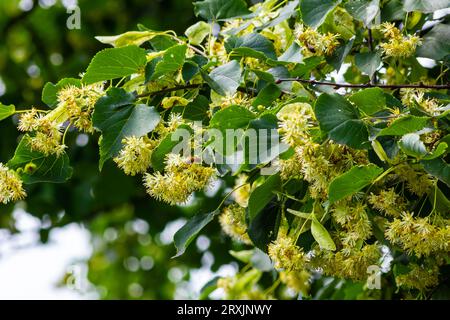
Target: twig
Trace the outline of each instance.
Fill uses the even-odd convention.
[[[376,84],[370,83],[360,84],[338,83],[327,81],[323,81],[303,79],[296,77],[298,78],[283,78],[277,79],[276,83],[279,84],[283,82],[296,82],[305,83],[313,85],[319,85],[332,86],[336,88],[369,88],[376,87],[389,89],[410,88],[436,89],[450,89],[450,84],[438,85],[432,85],[420,83],[418,84],[395,84],[391,85],[387,84]]]

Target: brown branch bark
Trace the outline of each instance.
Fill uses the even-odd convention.
[[[360,84],[338,83],[327,81],[323,81],[303,79],[296,77],[298,78],[281,78],[276,81],[277,85],[283,82],[297,82],[309,84],[314,85],[319,85],[332,86],[336,88],[371,88],[376,87],[388,89],[412,88],[425,89],[450,89],[450,84],[436,85],[422,84],[424,83],[414,84],[395,84],[391,85],[387,84],[376,84],[370,83]]]

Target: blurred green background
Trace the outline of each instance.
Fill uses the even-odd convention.
[[[73,132],[68,143],[75,176],[68,183],[60,185],[48,184],[33,185],[27,190],[29,195],[25,203],[19,204],[28,212],[42,221],[39,232],[41,242],[46,243],[52,229],[62,227],[74,222],[86,226],[91,233],[93,252],[92,257],[86,262],[89,267],[88,278],[101,298],[108,299],[120,298],[169,299],[176,297],[194,298],[187,288],[189,281],[205,281],[205,279],[193,279],[190,271],[199,268],[216,270],[222,265],[232,261],[232,257],[221,248],[237,246],[221,235],[218,224],[211,224],[205,232],[216,236],[210,239],[203,237],[197,246],[193,245],[184,256],[178,259],[169,259],[175,252],[173,244],[163,238],[176,225],[180,226],[179,217],[189,218],[202,205],[205,210],[216,206],[226,185],[217,186],[216,190],[209,195],[199,194],[192,206],[181,208],[172,208],[156,202],[146,195],[138,178],[126,176],[110,163],[102,172],[98,173],[98,140]],[[94,53],[106,47],[94,39],[95,35],[113,35],[136,29],[139,23],[156,30],[170,29],[182,34],[185,29],[195,22],[192,3],[188,0],[65,0],[0,0],[0,101],[5,104],[15,104],[19,109],[43,105],[40,98],[42,88],[47,81],[56,82],[63,77],[75,77],[85,70]],[[12,157],[19,135],[14,125],[17,118],[2,121],[0,128],[0,162],[5,163]],[[13,235],[18,232],[14,218],[14,207],[1,205],[0,210],[0,230]],[[70,30],[65,26],[69,15],[66,6],[76,3],[81,8],[81,30]],[[61,275],[62,281],[70,281],[70,275]]]

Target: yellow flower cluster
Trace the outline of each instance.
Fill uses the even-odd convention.
[[[19,121],[18,130],[26,132],[32,132],[32,134],[29,142],[31,149],[42,153],[47,156],[54,154],[58,156],[62,155],[64,153],[66,146],[60,143],[63,135],[61,131],[60,117],[64,117],[64,112],[60,109],[56,109],[44,116],[34,109],[31,109],[30,111],[22,115]]]
[[[10,169],[6,166],[0,162],[0,203],[7,204],[7,203],[17,201],[26,198],[26,193],[23,188],[22,181],[16,172]]]
[[[401,94],[403,104],[410,107],[418,105],[420,107],[426,112],[431,115],[435,116],[439,115],[441,111],[440,106],[436,99],[432,98],[425,98],[425,91],[416,89],[408,88],[402,88],[400,92]]]
[[[384,55],[389,56],[387,57],[404,58],[409,57],[415,53],[417,46],[421,46],[421,41],[420,37],[413,35],[402,36],[401,32],[393,23],[385,22],[380,27],[384,37],[388,39],[388,42],[383,43],[379,44],[383,51]]]
[[[368,239],[372,234],[372,227],[366,209],[366,205],[360,202],[354,204],[349,201],[342,201],[332,209],[332,215],[334,220],[343,227],[345,231],[341,232],[340,236],[342,244],[344,245],[344,252],[352,249],[361,241]]]
[[[356,150],[330,142],[320,145],[311,141],[307,141],[306,145],[297,147],[296,151],[302,162],[302,170],[304,179],[310,183],[309,189],[312,197],[315,198],[326,197],[329,185],[332,180],[339,175],[347,171],[353,166],[359,164],[368,164],[368,159],[367,152],[362,150]]]
[[[140,173],[145,173],[151,164],[151,155],[158,142],[159,141],[154,140],[150,140],[147,136],[141,137],[131,136],[131,137],[124,138],[122,142],[124,145],[118,156],[113,159],[121,169],[128,175],[133,176]]]
[[[277,269],[289,271],[298,270],[303,270],[308,260],[302,248],[296,245],[294,239],[291,238],[283,234],[279,234],[276,240],[269,244],[268,249],[268,254],[271,259],[274,263],[274,267]]]
[[[396,167],[395,171],[395,177],[399,180],[405,182],[408,190],[413,193],[420,197],[428,193],[431,187],[434,185],[434,181],[431,176],[426,173],[422,171],[417,171],[408,164],[403,164],[405,165],[400,165]]]
[[[299,271],[298,270],[294,271],[280,271],[280,278],[281,282],[285,284],[297,293],[301,292],[303,295],[307,295],[310,287],[310,281],[311,275],[308,271],[304,270]]]
[[[400,246],[410,255],[414,254],[418,257],[427,256],[440,253],[448,253],[450,246],[450,224],[448,219],[441,221],[441,227],[430,223],[428,217],[422,218],[415,218],[412,213],[404,212],[401,217],[401,219],[396,218],[389,224],[385,232],[386,238],[390,240],[391,242]]]
[[[200,164],[191,162],[191,159],[183,159],[180,155],[172,154],[168,154],[166,161],[166,165],[164,174],[157,172],[153,174],[145,174],[144,181],[148,193],[155,198],[173,205],[185,203],[193,192],[201,190],[206,186],[215,173],[215,169],[211,167],[205,167]]]
[[[237,204],[233,204],[224,208],[219,218],[219,221],[222,229],[227,235],[236,240],[242,242],[246,244],[250,244],[252,243],[247,233],[247,227],[245,221],[245,209]]]
[[[283,160],[281,159],[277,161],[277,164],[279,168],[280,174],[281,179],[285,180],[289,180],[289,179],[301,176],[302,172],[302,163],[297,153],[296,153],[288,159],[287,160]]]
[[[101,83],[94,84],[80,87],[70,85],[62,89],[58,93],[58,106],[66,110],[70,120],[73,125],[80,130],[91,134],[94,130],[92,124],[92,113],[97,100],[104,95],[103,84]]]
[[[439,268],[436,264],[429,267],[420,266],[417,264],[413,263],[408,265],[411,269],[408,273],[404,274],[398,275],[394,278],[398,287],[404,287],[410,289],[417,289],[421,291],[425,291],[431,288],[436,286],[438,283],[439,272]]]
[[[315,55],[320,56],[327,55],[331,55],[339,45],[339,34],[333,34],[329,32],[325,34],[321,34],[316,30],[307,26],[306,28],[302,25],[297,25],[295,29],[295,34],[297,38],[303,46],[307,49],[304,53],[306,55]]]
[[[372,193],[370,195],[368,198],[368,202],[376,209],[388,216],[396,217],[400,216],[401,212],[405,210],[405,203],[402,197],[401,197],[395,192],[394,187],[386,190],[382,190],[376,195]]]
[[[305,144],[309,141],[308,131],[313,124],[311,123],[314,119],[314,113],[310,104],[304,103],[294,103],[285,105],[277,114],[277,118],[280,120],[279,131],[282,136],[283,142],[293,147]]]
[[[355,248],[350,251],[340,251],[336,253],[332,253],[331,251],[316,251],[313,259],[312,260],[313,265],[327,275],[350,279],[357,281],[362,281],[366,280],[368,275],[367,271],[369,266],[376,265],[378,264],[381,257],[380,250],[377,243],[366,245],[359,249]]]

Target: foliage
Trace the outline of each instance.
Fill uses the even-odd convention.
[[[196,214],[174,236],[178,260],[199,233],[206,232],[217,216],[225,233],[246,248],[232,255],[246,266],[235,276],[220,279],[206,289],[223,288],[227,298],[287,298],[294,293],[306,298],[330,298],[323,291],[329,286],[334,298],[433,298],[448,295],[450,227],[449,111],[448,78],[447,16],[435,21],[433,11],[450,6],[449,2],[399,1],[268,0],[248,8],[243,0],[206,0],[194,2],[194,12],[204,21],[190,27],[185,35],[151,30],[139,24],[138,31],[99,40],[114,46],[96,54],[80,80],[65,80],[45,86],[43,98],[49,110],[17,110],[12,106],[0,105],[0,116],[3,121],[13,114],[19,114],[18,129],[25,133],[12,159],[2,169],[0,199],[4,204],[22,199],[35,182],[63,182],[72,175],[68,161],[80,161],[68,151],[70,135],[80,133],[99,137],[99,174],[112,169],[112,160],[128,175],[143,177],[122,189],[146,189],[154,206],[150,220],[164,214],[165,205],[182,206],[205,198],[203,191],[214,181],[221,186],[214,199],[207,199],[194,209]],[[370,266],[379,266],[382,279],[381,288],[375,290],[367,284]],[[258,151],[268,147],[274,154],[262,156],[253,154],[251,146]],[[417,57],[435,59],[433,66],[423,67]],[[270,134],[245,143],[255,131]],[[74,168],[74,179],[84,179]],[[343,81],[337,73],[343,69]]]

